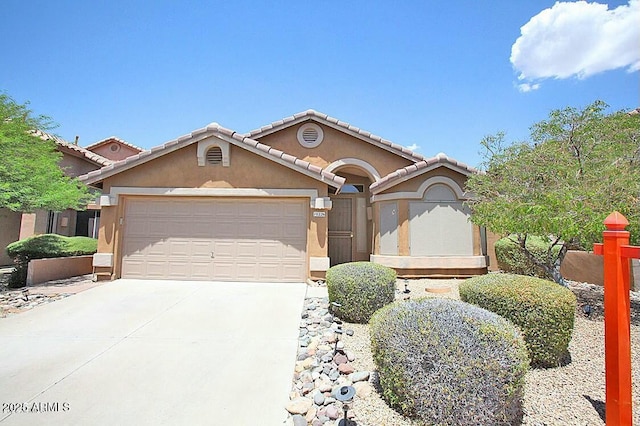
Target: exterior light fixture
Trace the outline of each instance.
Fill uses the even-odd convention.
[[[343,386],[334,390],[334,395],[335,399],[342,402],[343,406],[344,418],[339,421],[338,426],[356,426],[356,423],[349,420],[347,416],[349,405],[353,403],[353,399],[356,393],[355,387],[351,386]]]

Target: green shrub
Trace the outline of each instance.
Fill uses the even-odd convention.
[[[6,249],[7,253],[12,259],[15,265],[14,270],[9,278],[9,287],[15,288],[24,286],[26,282],[28,261],[34,259],[64,257],[81,255],[94,254],[97,250],[97,240],[92,238],[79,236],[73,237],[68,237],[55,234],[45,234],[34,236],[9,244]]]
[[[522,417],[522,403],[525,375],[528,369],[528,356],[520,331],[509,321],[491,312],[460,301],[442,298],[428,298],[390,304],[375,313],[370,322],[371,342],[373,357],[378,369],[383,396],[390,405],[409,417],[417,418],[427,424],[460,425],[480,425],[519,424]]]
[[[396,274],[393,269],[378,264],[367,262],[354,262],[334,266],[327,271],[326,279],[331,312],[347,322],[364,323],[368,322],[374,312],[395,299],[395,290]],[[332,303],[341,305],[337,306]]]
[[[537,278],[510,274],[490,274],[469,279],[460,285],[459,290],[461,299],[503,316],[521,328],[532,365],[538,367],[551,367],[560,365],[568,354],[568,346],[573,332],[576,303],[576,297],[570,290],[555,283]]]
[[[521,247],[514,241],[515,237],[506,237],[499,240],[495,243],[495,250],[498,266],[504,272],[523,275],[535,276],[541,278],[546,278],[545,271],[540,267],[535,264],[525,255]],[[545,264],[551,242],[547,238],[536,236],[528,236],[526,242],[526,246],[529,252],[537,259],[541,262]],[[552,250],[553,255],[557,256],[561,246],[555,246]]]

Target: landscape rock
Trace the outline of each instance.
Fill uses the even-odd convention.
[[[305,415],[313,405],[313,400],[305,397],[299,397],[295,399],[290,401],[285,408],[289,413],[294,414],[301,414]]]
[[[306,418],[298,414],[297,414],[292,417],[293,423],[294,426],[307,426],[307,422]]]
[[[369,380],[370,372],[368,371],[359,371],[353,373],[349,375],[349,380],[350,380],[354,383],[363,381],[367,381]]]

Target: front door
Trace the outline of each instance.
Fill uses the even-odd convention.
[[[353,258],[353,221],[354,212],[353,205],[354,198],[350,197],[337,197],[332,197],[333,206],[329,213],[329,227],[328,232],[329,242],[329,254],[331,266],[343,263],[351,262]]]

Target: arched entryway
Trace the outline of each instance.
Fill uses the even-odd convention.
[[[370,257],[372,246],[373,223],[372,219],[369,187],[379,176],[372,166],[353,162],[349,163],[343,160],[338,164],[334,163],[331,171],[345,178],[346,182],[339,193],[329,193],[332,203],[332,208],[328,214],[328,252],[331,266],[338,264],[355,261],[367,261]]]

